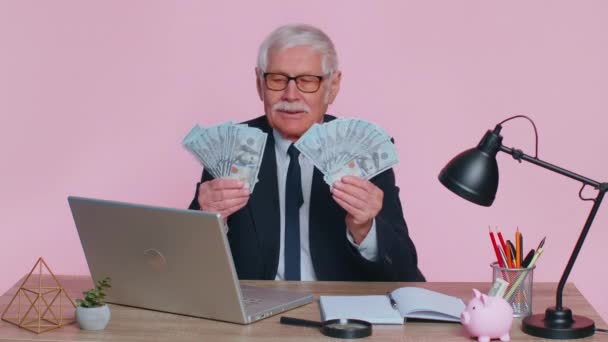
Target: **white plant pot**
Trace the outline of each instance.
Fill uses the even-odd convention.
[[[76,309],[76,319],[79,324],[81,329],[86,330],[103,330],[107,325],[110,319],[111,314],[108,305],[104,304],[103,306],[97,307],[87,308],[78,306]]]

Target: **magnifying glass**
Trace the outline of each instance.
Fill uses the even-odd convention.
[[[282,316],[279,322],[282,324],[311,327],[319,327],[324,335],[337,338],[350,339],[361,338],[369,336],[372,334],[372,324],[366,321],[355,319],[335,319],[319,322],[295,318]]]

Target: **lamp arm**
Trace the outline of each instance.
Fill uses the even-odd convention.
[[[537,165],[568,177],[579,181],[587,185],[592,186],[596,189],[599,189],[601,183],[567,170],[549,163],[525,154],[520,150],[513,148],[509,148],[503,145],[500,146],[500,151],[504,152],[513,156],[517,161],[522,159],[533,164]]]
[[[579,181],[587,185],[592,186],[599,191],[590,212],[565,269],[560,280],[557,290],[556,297],[556,305],[555,310],[559,311],[563,310],[562,300],[564,287],[585,239],[602,201],[605,194],[608,189],[608,183],[600,183],[570,171],[525,154],[520,150],[513,148],[509,148],[501,145],[499,150],[511,155],[518,160],[522,159],[526,161]]]
[[[584,227],[580,234],[576,244],[569,259],[566,267],[563,273],[561,278],[557,289],[556,300],[556,310],[563,310],[562,301],[562,295],[564,287],[578,255],[582,247],[584,241],[598,210],[603,198],[606,191],[605,185],[599,192],[597,196],[594,201],[594,205],[593,205],[585,223]]]

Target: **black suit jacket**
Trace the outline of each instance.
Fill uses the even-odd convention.
[[[378,248],[378,260],[374,263],[362,257],[358,251],[346,238],[345,211],[332,199],[329,187],[323,180],[323,174],[315,167],[312,182],[309,223],[309,235],[310,253],[317,280],[344,281],[425,281],[417,266],[417,256],[415,246],[409,237],[399,197],[399,190],[396,186],[394,172],[390,169],[374,177],[371,181],[384,192],[383,206],[376,218],[376,225]],[[246,206],[229,216],[228,221],[229,230],[228,237],[236,269],[240,279],[261,279],[272,280],[276,277],[278,265],[280,244],[280,217],[274,137],[265,115],[246,122],[249,126],[259,128],[268,135],[257,183]],[[204,169],[201,182],[197,184],[195,195],[189,209],[200,209],[197,197],[200,183],[214,178]],[[334,120],[333,116],[325,115],[324,121]]]

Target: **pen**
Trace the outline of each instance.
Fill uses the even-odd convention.
[[[386,294],[389,300],[391,305],[394,308],[392,309],[397,309],[397,303],[390,292],[386,292],[388,293]]]
[[[501,245],[502,249],[506,252],[507,247],[504,240],[502,235],[500,231],[499,232],[497,228],[496,227],[496,231]]]
[[[534,256],[531,261],[528,267],[526,268],[532,268],[535,264],[538,258],[539,258],[543,251],[543,249],[541,246],[534,255]]]
[[[500,245],[498,247],[502,262],[505,268],[509,267],[507,257],[504,250],[502,249]]]
[[[520,232],[519,238],[520,240],[520,267],[525,267],[523,266],[524,252],[524,242],[523,233]]]
[[[511,254],[511,262],[514,269],[515,267],[515,258],[516,254],[515,251],[515,247],[511,241],[509,240],[507,240],[507,244]]]
[[[533,249],[529,251],[529,252],[524,259],[522,263],[522,267],[527,268],[534,256],[535,252],[535,250]]]
[[[533,249],[529,251],[529,252],[526,256],[522,262],[522,267],[527,268],[531,262],[535,255],[535,250]],[[546,237],[544,237],[539,244],[538,248],[536,250],[540,249],[543,247]]]
[[[521,233],[520,233],[518,228],[517,227],[515,240],[516,246],[516,254],[515,259],[516,267],[519,268],[521,267]]]
[[[543,237],[543,238],[539,244],[538,248],[537,249],[537,250],[543,247],[543,246],[545,242],[546,237]]]
[[[501,255],[498,248],[496,241],[490,227],[489,228],[489,233],[492,243],[496,256],[498,264],[501,268],[504,268],[505,266],[502,260]]]
[[[514,268],[514,266],[512,262],[512,255],[510,246],[508,246],[505,248],[507,263],[509,268]]]

